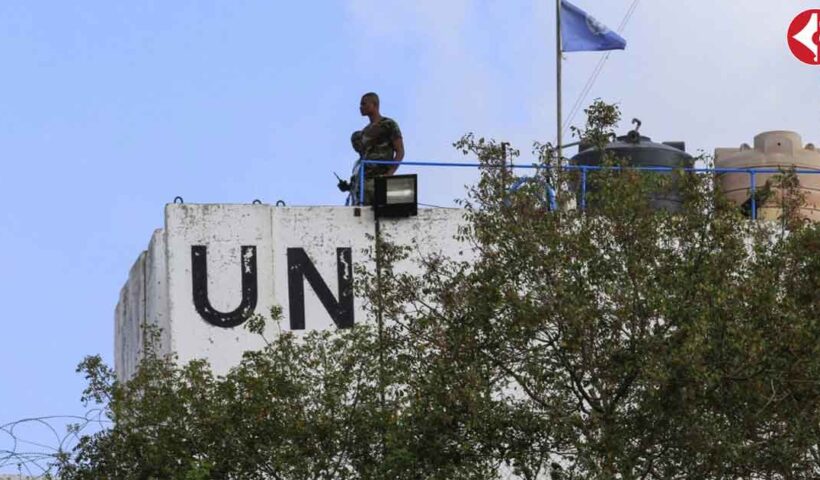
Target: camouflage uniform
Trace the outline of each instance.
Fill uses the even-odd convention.
[[[383,117],[377,121],[366,126],[363,130],[354,132],[351,137],[351,142],[354,150],[360,154],[360,160],[393,160],[395,152],[392,142],[403,137],[398,125],[394,120],[387,117]],[[371,204],[374,191],[374,177],[383,176],[391,169],[392,165],[365,165],[365,196],[363,204]],[[359,194],[357,176],[353,178],[354,197]]]

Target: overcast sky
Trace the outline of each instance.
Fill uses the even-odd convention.
[[[0,424],[23,417],[83,412],[78,399],[84,382],[73,370],[85,354],[99,353],[113,359],[113,310],[130,266],[163,220],[163,205],[179,194],[188,202],[211,203],[285,200],[290,205],[341,204],[332,171],[347,172],[356,156],[349,148],[349,134],[365,124],[357,110],[360,94],[373,89],[382,96],[382,112],[400,122],[409,160],[462,161],[450,144],[467,132],[513,142],[529,162],[531,142],[555,140],[554,3],[550,0],[361,0],[220,2],[200,0],[114,2],[3,0],[0,4],[0,220],[0,297],[4,310],[0,349]],[[820,143],[820,67],[805,66],[790,55],[785,34],[792,17],[818,3],[806,0],[643,0],[623,33],[628,49],[613,53],[586,103],[597,97],[619,104],[624,114],[623,133],[634,116],[643,120],[642,132],[658,141],[683,140],[691,152],[737,146],[764,130],[796,130],[809,142]],[[443,205],[462,195],[469,172],[404,169],[420,173],[420,202]],[[573,53],[565,61],[565,110],[569,110],[602,54]],[[613,29],[620,23],[633,0],[574,0]],[[0,434],[0,450],[10,445]]]

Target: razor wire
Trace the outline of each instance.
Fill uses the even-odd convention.
[[[16,470],[16,474],[36,477],[52,473],[60,455],[69,453],[77,446],[82,436],[92,434],[111,425],[111,421],[104,416],[104,409],[96,408],[88,411],[83,415],[56,415],[24,418],[0,425],[0,476],[9,475],[9,470]]]

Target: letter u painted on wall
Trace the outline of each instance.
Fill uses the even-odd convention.
[[[238,307],[230,312],[221,312],[212,307],[208,294],[207,253],[207,246],[196,245],[191,247],[193,299],[196,310],[205,321],[214,326],[225,328],[232,328],[240,325],[246,321],[256,308],[258,297],[256,251],[256,246],[242,246],[240,258],[241,280],[241,300]]]
[[[304,282],[308,283],[329,315],[339,328],[353,327],[354,319],[353,281],[351,248],[336,248],[338,296],[334,296],[303,248],[288,248],[287,253],[289,318],[291,330],[305,329],[305,301]],[[208,293],[207,247],[202,245],[191,246],[193,300],[196,311],[208,323],[216,327],[231,328],[241,325],[254,311],[257,305],[258,298],[256,246],[242,246],[240,260],[242,295],[238,307],[231,312],[220,312],[211,305]]]

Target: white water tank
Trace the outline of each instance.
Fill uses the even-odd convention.
[[[763,168],[767,169],[792,168],[799,170],[817,170],[818,174],[805,173],[798,175],[801,191],[805,196],[806,205],[801,209],[801,216],[814,221],[820,221],[820,154],[811,143],[804,146],[800,134],[789,131],[768,131],[754,137],[754,147],[744,144],[739,148],[716,148],[715,153],[715,167],[720,168]],[[751,178],[748,173],[723,173],[718,175],[719,184],[729,199],[741,206],[750,199],[751,192],[750,187]],[[776,190],[763,204],[757,204],[757,214],[760,219],[777,219],[781,213],[782,192]],[[756,187],[761,188],[774,174],[755,174]]]

